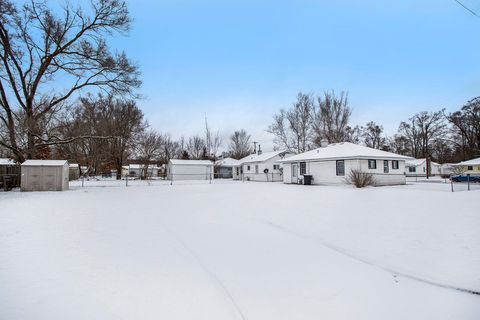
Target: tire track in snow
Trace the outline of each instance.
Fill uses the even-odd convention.
[[[195,260],[202,269],[208,276],[221,290],[223,294],[229,301],[232,305],[236,313],[238,318],[242,320],[246,320],[247,319],[237,303],[235,299],[232,294],[222,281],[203,263],[195,252],[178,236],[169,228],[162,224],[162,227],[182,248],[186,250],[189,255]]]
[[[327,242],[322,239],[310,236],[305,235],[293,230],[287,228],[283,226],[267,220],[257,219],[253,219],[261,223],[276,229],[295,236],[305,239],[319,241],[321,245],[340,254],[348,257],[355,260],[371,266],[375,267],[392,274],[394,276],[398,276],[427,284],[438,287],[446,289],[458,291],[464,293],[476,295],[480,295],[480,291],[469,289],[441,283],[426,279],[410,274],[402,272],[397,271],[388,267],[383,266],[378,264],[373,261],[364,258],[351,253],[344,249],[333,245]]]

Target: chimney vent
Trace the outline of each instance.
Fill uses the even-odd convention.
[[[257,155],[261,155],[262,153],[261,147],[259,143],[258,148]]]
[[[321,147],[323,148],[328,146],[329,144],[328,140],[326,139],[322,139],[321,142]]]

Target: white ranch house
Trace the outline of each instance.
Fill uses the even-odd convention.
[[[406,165],[405,171],[407,176],[426,176],[427,166],[427,162],[425,158],[421,159],[410,159],[405,162],[405,167]],[[430,160],[430,164],[431,170],[430,175],[439,175],[441,172],[441,165],[435,162],[431,161]]]
[[[346,183],[346,177],[353,168],[364,172],[373,173],[376,185],[397,185],[406,183],[405,173],[405,160],[410,159],[408,157],[347,142],[335,143],[278,161],[283,164],[283,182],[289,184],[296,184],[303,183],[304,175],[310,175],[312,178],[312,184],[342,184]]]
[[[294,154],[284,150],[282,151],[263,152],[259,150],[256,154],[252,154],[239,160],[239,165],[234,168],[233,176],[234,180],[239,180],[243,179],[249,181],[262,181],[266,182],[283,181],[282,164],[277,161]]]
[[[213,179],[214,167],[214,163],[209,160],[188,160],[172,159],[168,161],[167,170],[167,180],[209,180]]]

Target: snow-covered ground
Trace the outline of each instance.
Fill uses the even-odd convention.
[[[480,267],[480,191],[450,192],[450,185],[443,183],[411,183],[405,186],[356,189],[346,186],[335,187],[286,185],[278,183],[247,183],[224,181],[173,184],[159,180],[149,184],[134,180],[127,189],[122,181],[85,182],[85,188],[80,188],[80,182],[73,183],[71,191],[38,193],[0,192],[0,319],[80,319],[222,319],[480,319]]]

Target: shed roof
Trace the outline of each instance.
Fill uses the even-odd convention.
[[[176,165],[205,165],[209,166],[212,165],[213,167],[213,162],[209,160],[190,160],[174,159],[170,159],[169,163]]]
[[[14,165],[17,163],[14,160],[6,158],[0,158],[0,165]]]
[[[337,143],[329,144],[328,146],[319,148],[278,161],[281,162],[287,162],[306,161],[344,159],[382,159],[405,160],[411,159],[409,157],[400,155],[351,143],[347,142]]]
[[[66,160],[27,160],[20,165],[25,166],[62,166],[68,163],[68,161]]]
[[[289,153],[285,150],[279,150],[281,151],[277,151],[265,152],[260,154],[252,154],[245,157],[239,160],[240,163],[259,162],[267,161],[268,160],[274,157],[279,156],[283,156]]]
[[[236,166],[241,164],[239,160],[231,158],[223,158],[225,159],[217,160],[215,164],[216,166],[231,167]]]
[[[480,156],[479,158],[475,158],[470,160],[461,162],[456,165],[463,166],[467,166],[480,165]]]

